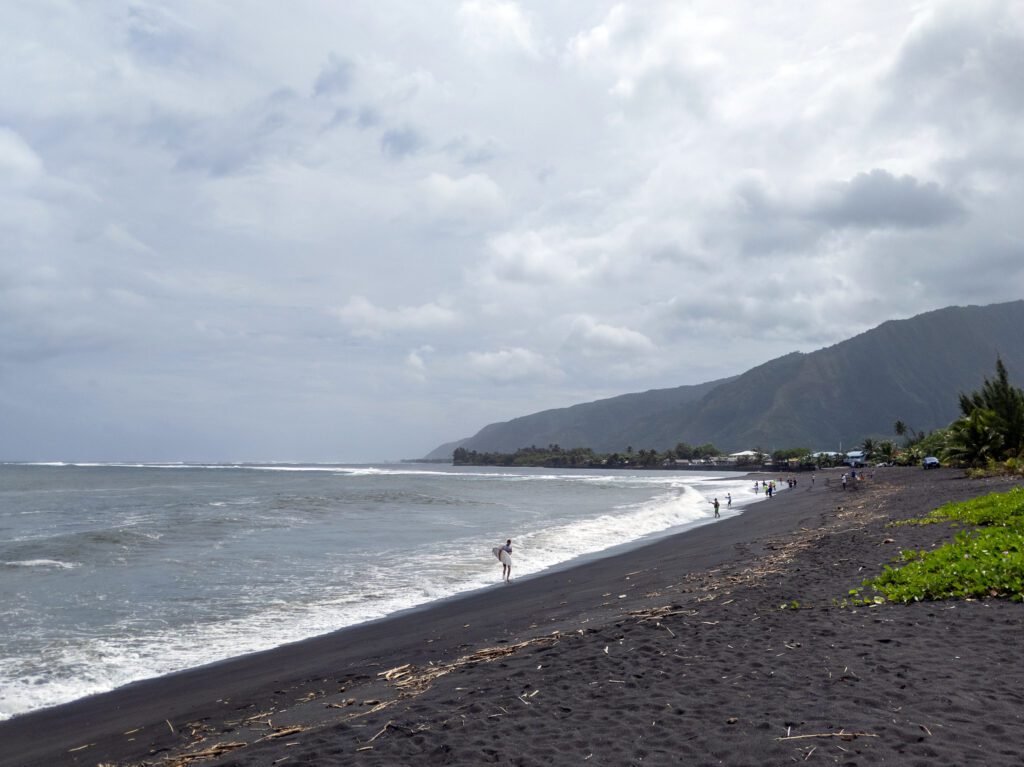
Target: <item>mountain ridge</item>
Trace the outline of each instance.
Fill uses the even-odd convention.
[[[791,352],[738,375],[700,384],[639,392],[543,411],[486,426],[471,437],[440,445],[426,458],[447,458],[457,446],[484,452],[508,452],[531,445],[593,448],[597,452],[623,451],[628,447],[664,450],[682,441],[695,445],[711,442],[725,450],[790,448],[835,449],[867,438],[892,436],[892,425],[898,418],[920,432],[946,426],[958,415],[957,394],[976,388],[994,369],[997,356],[1002,358],[1013,380],[1024,377],[1024,300],[983,306],[953,306],[926,312],[907,319],[889,320],[872,329],[811,353]]]

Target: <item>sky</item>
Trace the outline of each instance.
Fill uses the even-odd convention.
[[[35,0],[0,4],[0,460],[369,461],[416,457],[498,420],[633,391],[699,383],[733,375],[784,354],[827,346],[890,320],[950,305],[986,304],[1024,298],[1024,2],[635,2],[474,0],[245,2]]]

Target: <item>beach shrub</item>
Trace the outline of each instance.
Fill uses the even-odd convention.
[[[1024,532],[1006,526],[959,532],[953,543],[931,551],[903,551],[901,557],[905,563],[900,567],[886,566],[882,574],[865,582],[864,586],[891,603],[956,598],[979,598],[989,596],[1005,596],[1017,601],[1024,601]],[[876,602],[871,597],[865,602]]]
[[[1007,492],[986,495],[964,502],[946,504],[931,512],[926,519],[938,521],[953,521],[972,526],[990,526],[994,525],[1024,528],[1024,488],[1015,488]]]
[[[1024,488],[1017,488],[1008,492],[991,494],[960,503],[945,504],[924,518],[907,522],[919,524],[932,524],[945,521],[972,528],[958,532],[952,543],[930,551],[903,550],[899,566],[887,566],[879,576],[863,581],[862,588],[850,590],[852,601],[864,604],[877,604],[885,601],[906,603],[913,601],[994,596],[1008,597],[1016,601],[1024,601]]]

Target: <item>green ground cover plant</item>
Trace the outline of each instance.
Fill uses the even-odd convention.
[[[1015,601],[1024,601],[1024,487],[1004,493],[995,493],[965,502],[944,505],[924,518],[910,521],[921,525],[946,521],[969,528],[958,532],[953,542],[932,550],[903,550],[899,566],[887,566],[879,576],[863,582],[862,588],[850,590],[849,596],[857,603],[906,602],[954,598],[1007,597]]]

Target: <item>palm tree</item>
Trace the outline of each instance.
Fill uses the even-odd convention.
[[[998,428],[998,417],[993,411],[982,408],[975,408],[971,413],[960,418],[951,425],[944,454],[947,459],[975,467],[984,466],[989,459],[999,457],[1002,441]]]
[[[998,457],[1008,457],[1013,456],[1024,450],[1024,390],[1011,385],[1008,380],[1008,374],[1001,358],[997,358],[995,379],[984,378],[981,389],[969,394],[960,394],[959,403],[963,416],[968,417],[978,410],[988,410],[992,416],[991,426],[999,436]]]
[[[866,438],[861,445],[861,449],[864,454],[865,461],[870,460],[876,448],[875,441],[871,438]]]

